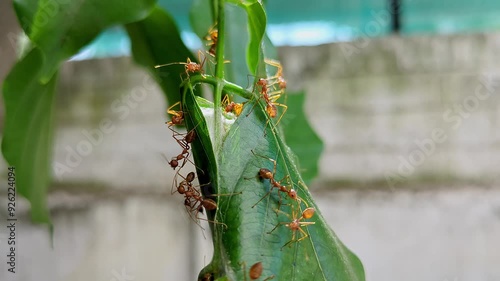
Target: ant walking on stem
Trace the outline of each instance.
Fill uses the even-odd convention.
[[[206,60],[206,56],[205,55],[202,61],[201,57],[202,53],[199,49],[198,54],[198,61],[201,61],[200,65],[198,63],[193,61],[192,62],[190,58],[187,58],[187,62],[176,62],[158,65],[155,66],[155,68],[158,68],[166,66],[178,64],[182,64],[185,65],[185,72],[188,78],[190,77],[190,73],[192,74],[197,72],[203,75],[204,74],[203,67]]]
[[[290,244],[295,242],[299,242],[309,236],[302,228],[302,226],[306,226],[311,225],[316,223],[314,222],[306,222],[301,219],[308,219],[312,218],[315,212],[315,208],[309,207],[302,212],[301,216],[297,218],[298,212],[292,208],[292,217],[291,215],[292,221],[290,222],[281,222],[276,225],[268,234],[270,234],[281,225],[284,225],[292,231],[292,239],[283,245],[281,249]],[[297,230],[303,236],[297,239],[296,236]],[[290,217],[290,215],[280,210],[277,212],[281,212]]]
[[[216,28],[215,30],[216,22],[213,27],[210,28],[208,34],[204,39],[208,41],[207,46],[210,46],[210,48],[208,52],[210,55],[215,56],[216,54],[216,50],[218,39],[218,31]]]

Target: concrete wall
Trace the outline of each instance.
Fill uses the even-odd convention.
[[[325,141],[326,149],[321,161],[321,174],[312,188],[321,210],[340,237],[365,263],[368,280],[500,281],[499,257],[500,207],[497,168],[499,163],[498,88],[497,46],[500,34],[421,38],[391,38],[304,48],[282,48],[283,62],[291,90],[302,88],[307,90],[307,110],[313,125]],[[64,65],[58,95],[58,124],[54,162],[59,169],[54,172],[54,186],[48,198],[55,226],[53,249],[46,228],[29,224],[26,202],[20,199],[18,239],[18,274],[7,273],[5,261],[0,262],[0,280],[193,280],[200,268],[209,262],[211,255],[210,236],[205,240],[201,229],[188,218],[179,196],[169,195],[173,174],[162,155],[173,156],[178,149],[165,125],[165,104],[161,93],[142,70],[138,69],[126,58],[68,63]],[[461,118],[448,121],[442,116],[450,109],[453,117],[458,115],[454,105],[470,106]],[[6,233],[4,228],[0,232],[0,253],[4,258]],[[393,188],[385,181],[388,175],[400,183]],[[0,206],[6,206],[6,197],[0,197]],[[425,143],[421,149],[414,141]],[[484,82],[483,77],[491,77],[490,82]],[[0,221],[5,221],[2,207]]]
[[[498,170],[500,163],[500,70],[498,63],[500,56],[497,51],[500,46],[500,36],[496,34],[476,34],[445,37],[391,37],[378,40],[367,38],[357,42],[326,45],[311,48],[281,48],[283,61],[292,89],[305,89],[308,94],[307,109],[313,125],[325,141],[326,150],[321,162],[321,181],[331,181],[359,179],[363,181],[384,181],[389,177],[394,182],[417,180],[473,181],[488,184],[500,181]]]

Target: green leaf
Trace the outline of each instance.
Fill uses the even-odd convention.
[[[42,82],[47,82],[56,71],[62,61],[77,53],[79,49],[89,43],[104,29],[113,25],[135,22],[146,17],[155,4],[157,0],[133,0],[129,1],[111,0],[107,1],[93,0],[65,1],[41,0],[36,2],[32,0],[16,0],[16,9],[17,15],[32,42],[39,47],[45,57],[40,77]],[[33,14],[35,2],[38,4],[35,13]]]
[[[295,161],[300,168],[303,178],[306,183],[310,183],[314,179],[318,172],[318,161],[323,149],[323,142],[311,127],[304,112],[305,93],[301,92],[302,93],[287,94],[287,103],[288,109],[281,122],[282,126],[284,129],[284,136],[287,143],[300,160]]]
[[[200,278],[210,275],[216,279],[226,275],[229,280],[244,280],[242,262],[249,266],[257,262],[262,262],[264,267],[263,279],[272,275],[279,280],[331,280],[364,281],[364,272],[362,264],[356,256],[346,248],[326,223],[303,181],[295,162],[295,157],[283,141],[281,136],[272,129],[274,125],[268,122],[264,106],[251,101],[246,104],[242,113],[223,137],[222,149],[219,155],[212,156],[214,145],[210,137],[199,135],[215,131],[203,128],[213,117],[213,111],[201,110],[201,102],[196,102],[188,90],[184,99],[184,111],[196,116],[187,127],[197,129],[200,150],[193,145],[193,154],[197,165],[203,172],[199,171],[200,183],[209,185],[209,189],[204,191],[205,196],[215,193],[229,196],[217,196],[217,213],[209,213],[209,219],[219,223],[212,226],[214,245],[214,256],[212,261],[200,274]],[[306,207],[302,203],[299,211],[296,202],[281,193],[282,201],[281,212],[277,213],[279,197],[276,189],[260,202],[270,188],[270,180],[262,180],[257,177],[260,167],[274,171],[273,162],[266,158],[272,158],[277,161],[276,172],[274,176],[277,181],[288,175],[293,183],[293,187],[308,206],[316,208],[316,214],[307,221],[316,223],[302,228],[309,236],[301,241],[282,248],[292,237],[292,231],[284,226],[280,226],[270,234],[269,233],[277,224],[291,222],[292,208],[299,214]],[[226,229],[222,224],[228,225]],[[204,117],[199,116],[204,113]]]
[[[259,52],[261,47],[261,43],[265,32],[266,24],[266,17],[264,9],[261,3],[257,1],[253,3],[242,2],[244,5],[248,15],[248,21],[250,40],[247,50],[247,62],[251,73],[256,75],[259,62]]]
[[[260,261],[264,266],[263,277],[275,275],[278,280],[364,280],[364,271],[360,260],[346,248],[326,223],[320,211],[314,202],[300,174],[291,151],[286,145],[279,134],[275,133],[269,123],[266,128],[267,118],[263,106],[256,106],[249,116],[253,102],[250,102],[232,127],[223,145],[222,153],[218,158],[220,175],[218,192],[223,194],[239,192],[243,194],[229,197],[218,197],[218,203],[220,216],[215,219],[228,225],[228,230],[216,228],[222,238],[214,243],[221,243],[225,252],[222,256],[227,257],[226,263],[230,265],[238,280],[242,280],[242,270],[238,263],[253,264]],[[266,168],[273,171],[273,163],[263,157],[274,158],[277,162],[275,177],[276,181],[289,176],[298,194],[308,206],[316,208],[316,214],[309,220],[316,223],[302,228],[310,235],[303,240],[281,249],[292,237],[292,231],[283,225],[278,227],[272,234],[268,234],[277,224],[292,221],[290,217],[281,213],[277,216],[275,212],[278,208],[279,197],[276,190],[252,208],[267,192],[270,188],[269,180],[262,180],[257,177],[260,168]],[[293,204],[297,210],[295,202],[282,194],[283,204]],[[293,209],[289,206],[282,206],[281,210],[285,213],[291,215]]]
[[[249,1],[243,1],[231,0],[230,3],[236,4],[242,7],[246,10],[248,19],[248,29],[250,38],[246,54],[247,63],[251,74],[256,75],[259,62],[259,55],[261,47],[261,43],[265,32],[266,26],[266,15],[264,9],[262,5],[259,1],[255,0]]]
[[[30,34],[32,25],[33,25],[34,19],[36,13],[38,8],[38,4],[39,0],[13,0],[13,6],[20,24],[26,34]]]
[[[188,57],[193,61],[197,61],[192,55],[182,41],[178,30],[172,17],[166,12],[159,7],[155,7],[149,16],[143,20],[126,25],[126,29],[132,42],[132,53],[135,61],[148,69],[158,82],[166,96],[169,103],[172,104],[180,100],[179,87],[182,81],[180,74],[185,74],[184,65],[180,64],[175,64],[154,69],[154,66],[174,62],[186,62]]]
[[[36,48],[14,66],[4,82],[3,90],[6,112],[4,134],[2,142],[2,153],[7,162],[16,169],[17,191],[31,202],[31,214],[33,221],[41,223],[50,223],[49,213],[46,203],[46,194],[50,179],[53,126],[53,110],[55,95],[54,93],[57,75],[53,76],[47,84],[42,84],[38,82],[41,75],[41,67],[43,62],[42,53]]]
[[[227,5],[226,21],[231,24],[226,25],[226,58],[232,62],[225,65],[225,69],[226,79],[239,85],[248,86],[249,80],[252,81],[248,75],[249,74],[250,64],[246,55],[248,51],[250,40],[248,29],[248,16],[246,10],[242,9],[239,7],[231,5]]]

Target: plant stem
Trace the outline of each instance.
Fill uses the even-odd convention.
[[[185,80],[183,84],[180,85],[182,86],[188,82],[193,84],[194,85],[201,83],[212,84],[210,85],[216,86],[220,83],[219,79],[213,76],[207,74],[203,75],[197,74],[198,75],[194,75],[190,76],[189,80]],[[251,92],[250,92],[238,85],[227,81],[224,81],[222,88],[225,91],[229,92],[234,93],[244,98],[250,100],[253,96]]]
[[[214,130],[215,136],[215,151],[216,155],[219,151],[222,139],[222,134],[221,130],[222,126],[221,115],[221,108],[222,92],[224,85],[224,66],[225,32],[225,14],[224,10],[225,0],[217,0],[217,8],[218,10],[217,15],[218,37],[216,49],[216,63],[215,76],[217,79],[217,84],[215,85],[214,110],[214,122],[215,126]]]

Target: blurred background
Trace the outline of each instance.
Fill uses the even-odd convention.
[[[278,50],[290,91],[305,90],[307,117],[326,145],[320,160],[320,173],[310,188],[323,214],[339,237],[362,260],[369,281],[496,281],[500,280],[500,86],[500,2],[491,0],[473,1],[444,1],[332,0],[301,1],[268,0],[268,34]],[[7,229],[0,229],[0,280],[86,280],[119,281],[142,280],[194,280],[201,268],[210,262],[212,248],[209,234],[189,219],[180,196],[170,196],[173,173],[164,157],[172,157],[178,147],[164,124],[166,120],[164,96],[149,75],[130,60],[130,44],[123,29],[114,28],[100,36],[62,68],[57,95],[57,126],[53,165],[64,164],[67,168],[54,174],[54,181],[48,199],[54,226],[53,247],[46,227],[31,224],[26,201],[19,197],[18,253],[18,273],[9,275],[5,261]],[[0,78],[2,82],[16,60],[17,36],[21,31],[9,1],[0,1]],[[161,1],[175,18],[185,41],[194,51],[203,45],[190,30],[188,15],[190,1]],[[112,119],[113,131],[104,134],[98,127],[104,119]],[[90,152],[85,155],[76,154],[76,149],[91,142]],[[0,201],[6,207],[6,197],[2,187]],[[7,165],[2,158],[0,169],[5,172]],[[121,107],[119,114],[109,109]],[[2,186],[7,182],[2,172]]]

